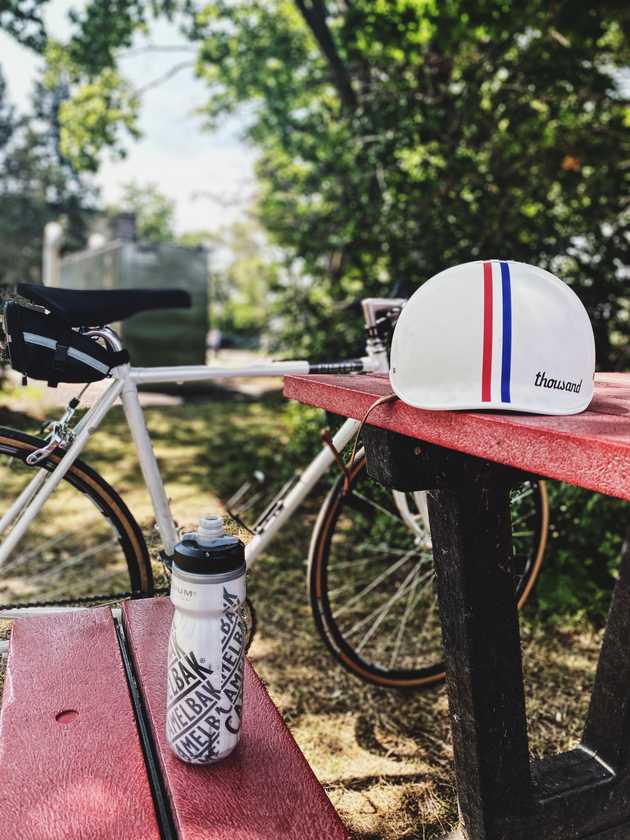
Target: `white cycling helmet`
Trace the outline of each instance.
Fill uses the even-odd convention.
[[[395,328],[391,351],[390,383],[398,397],[410,405],[431,410],[492,409],[562,415],[582,412],[592,400],[595,351],[593,331],[587,312],[578,297],[564,282],[545,270],[521,262],[491,260],[471,262],[450,268],[431,278],[414,293],[403,309]]]

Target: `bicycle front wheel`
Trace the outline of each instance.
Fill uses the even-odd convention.
[[[130,595],[151,594],[154,588],[151,562],[141,530],[123,501],[108,483],[85,463],[77,460],[49,498],[10,557],[0,568],[0,608],[30,605],[97,603],[117,600]],[[33,468],[26,463],[27,454],[45,445],[43,441],[10,429],[0,428],[0,520],[25,490],[39,470],[52,471],[63,454],[55,453]],[[1,537],[10,533],[10,524]]]
[[[349,492],[345,494],[341,477],[331,490],[320,512],[311,544],[307,582],[309,600],[319,633],[333,655],[342,666],[365,681],[377,685],[402,688],[430,687],[444,678],[441,632],[438,614],[432,547],[423,494],[394,494],[368,477],[365,459],[362,453],[351,472]],[[548,527],[548,501],[544,482],[528,481],[511,491],[511,504],[514,556],[513,561],[515,594],[520,608],[530,595],[540,569],[545,547]]]

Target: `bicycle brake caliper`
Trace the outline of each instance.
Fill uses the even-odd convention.
[[[74,433],[69,425],[74,415],[79,404],[77,397],[70,400],[62,417],[59,421],[52,424],[52,430],[45,446],[31,452],[26,459],[26,463],[30,466],[34,466],[44,460],[57,449],[68,449],[74,438]]]

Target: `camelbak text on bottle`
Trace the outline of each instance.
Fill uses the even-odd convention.
[[[243,543],[235,537],[225,535],[222,517],[209,517],[201,520],[197,533],[187,534],[176,547],[171,579],[171,600],[175,608],[168,651],[167,719],[166,729],[169,745],[179,758],[190,763],[207,764],[221,760],[233,751],[239,740],[242,718],[245,629],[240,610],[245,600],[245,564]]]

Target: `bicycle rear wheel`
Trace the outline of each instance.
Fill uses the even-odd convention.
[[[0,569],[0,608],[32,604],[97,603],[134,595],[149,594],[154,591],[153,575],[147,547],[140,528],[121,498],[107,482],[85,463],[77,460],[52,494],[8,560]],[[44,445],[44,441],[10,429],[0,428],[0,519],[41,467],[51,473],[62,455],[55,453],[33,468],[26,463],[27,454]]]
[[[342,477],[337,481],[322,506],[311,544],[307,582],[309,600],[319,633],[333,655],[341,665],[364,681],[377,685],[402,688],[421,688],[430,686],[444,679],[441,632],[438,614],[431,541],[422,507],[422,494],[407,494],[397,503],[391,491],[384,488],[368,476],[365,459],[361,453],[352,471],[348,495],[344,494]],[[544,482],[530,481],[512,491],[511,502],[514,553],[515,595],[521,607],[529,597],[540,569],[545,547],[548,527],[548,501]]]

